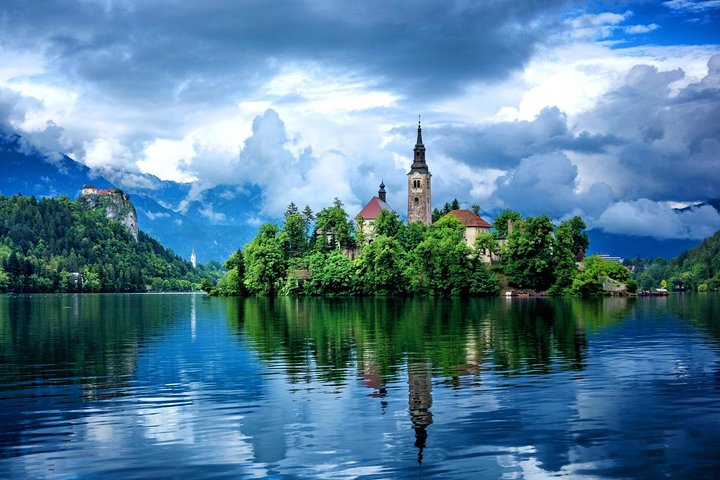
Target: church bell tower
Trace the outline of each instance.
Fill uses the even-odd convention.
[[[432,219],[431,208],[431,175],[425,160],[425,147],[422,140],[422,131],[419,119],[418,123],[417,140],[414,150],[414,158],[408,177],[408,224],[415,222],[421,222],[426,225],[430,224]]]

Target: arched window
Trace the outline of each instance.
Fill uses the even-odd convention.
[[[417,197],[415,197],[414,202],[414,203],[418,204],[416,203],[419,203],[419,198]]]

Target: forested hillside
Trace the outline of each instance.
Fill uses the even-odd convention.
[[[703,241],[700,245],[689,250],[668,261],[661,258],[650,261],[639,259],[632,259],[627,262],[635,266],[638,284],[642,288],[658,287],[664,279],[670,289],[681,290],[690,289],[699,291],[716,290],[720,288],[720,230],[712,236]]]
[[[138,292],[150,289],[160,291],[192,290],[205,278],[212,280],[217,273],[202,267],[197,269],[141,231],[136,241],[130,231],[120,223],[107,219],[103,208],[93,208],[82,202],[63,197],[38,200],[33,197],[17,195],[10,197],[0,196],[0,291],[29,292],[81,291],[88,292]]]

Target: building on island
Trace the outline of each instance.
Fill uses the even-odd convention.
[[[465,242],[468,247],[473,248],[479,235],[484,234],[490,234],[491,225],[471,210],[463,209],[457,209],[449,211],[444,217],[451,216],[458,220],[465,228],[464,234]],[[484,263],[491,263],[499,258],[496,253],[491,252],[484,248],[482,252]]]
[[[357,228],[357,232],[362,234],[366,240],[369,240],[372,236],[375,219],[379,216],[382,210],[387,210],[392,211],[392,208],[386,203],[386,193],[384,181],[381,182],[377,196],[373,196],[370,200],[357,215],[355,218]]]
[[[465,229],[465,241],[468,246],[471,247],[475,244],[475,241],[480,234],[485,233],[490,233],[491,225],[471,210],[463,209],[456,210],[452,210],[445,215],[454,217],[464,225]]]
[[[431,176],[425,158],[425,147],[422,140],[422,132],[420,122],[418,120],[417,140],[414,149],[414,158],[410,170],[407,175],[408,181],[408,212],[407,216],[408,224],[415,222],[423,222],[426,226],[430,224],[432,219],[431,204]]]

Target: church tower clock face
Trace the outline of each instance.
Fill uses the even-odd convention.
[[[422,139],[422,131],[420,122],[418,122],[417,140],[414,150],[414,161],[408,174],[408,224],[415,222],[420,222],[427,225],[431,224],[431,175],[425,160],[425,148]]]

